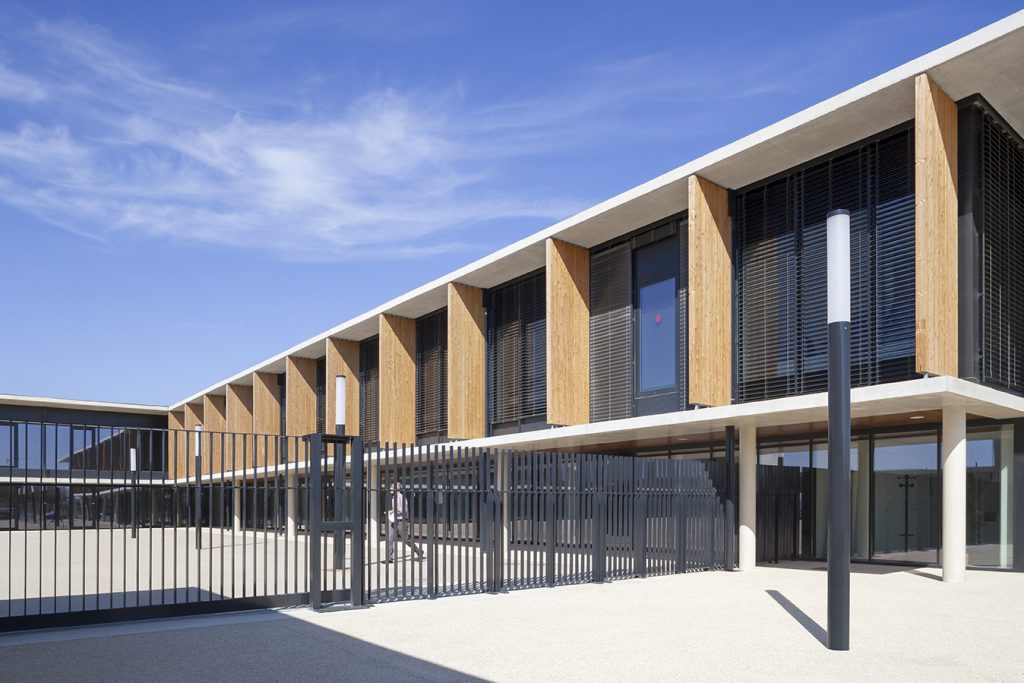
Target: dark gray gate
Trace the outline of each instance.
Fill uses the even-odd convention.
[[[655,459],[585,453],[497,450],[454,446],[407,447],[387,444],[367,451],[373,455],[365,462],[366,522],[362,591],[368,603],[496,591],[725,568],[726,528],[723,503],[703,461]],[[398,525],[390,515],[401,507]],[[389,551],[389,535],[393,537],[394,549]],[[352,586],[361,585],[353,572]]]

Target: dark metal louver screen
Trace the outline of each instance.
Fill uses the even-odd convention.
[[[489,409],[491,423],[496,427],[531,421],[543,420],[546,415],[546,329],[545,306],[545,274],[543,270],[491,290],[488,311]]]
[[[316,366],[316,431],[321,434],[325,433],[326,423],[326,358],[317,359]]]
[[[447,313],[445,309],[417,319],[416,340],[416,432],[419,439],[440,439],[447,433]]]
[[[827,389],[826,250],[826,214],[833,208],[845,208],[851,211],[851,269],[852,283],[851,376],[854,387],[914,377],[915,332],[914,327],[914,193],[912,129],[907,129],[826,158],[797,171],[736,193],[738,340],[738,401],[748,401],[823,391]]]
[[[1019,392],[1024,391],[1024,307],[1021,303],[1024,292],[1024,148],[1020,138],[983,106],[979,129],[979,147],[978,152],[980,192],[980,209],[977,213],[980,255],[980,300],[979,379],[983,382],[993,384]]]
[[[680,269],[678,290],[678,379],[679,410],[689,408],[688,388],[689,378],[688,370],[689,356],[688,330],[688,274],[689,255],[688,250],[688,218],[684,217],[678,223],[678,236],[680,251],[679,259]]]
[[[360,381],[360,433],[367,445],[379,442],[379,355],[378,338],[375,337],[360,343],[360,367],[359,371]]]
[[[281,373],[277,375],[277,385],[279,405],[280,406],[279,415],[279,434],[284,435],[288,432],[286,431],[287,419],[287,406],[286,383],[286,373]]]
[[[590,269],[590,362],[591,384],[590,419],[594,422],[631,417],[633,404],[632,251],[630,243],[626,242],[591,256]]]

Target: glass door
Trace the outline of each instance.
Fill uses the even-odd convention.
[[[937,563],[941,532],[940,528],[939,451],[937,433],[931,433],[908,436],[888,436],[876,438],[873,456],[872,485],[873,511],[873,560],[898,562]]]

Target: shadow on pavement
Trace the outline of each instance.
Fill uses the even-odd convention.
[[[127,625],[119,625],[116,632],[90,630],[114,627],[83,627],[69,638],[68,631],[56,632],[48,639],[45,633],[31,642],[2,646],[5,680],[124,680],[131,670],[149,681],[215,680],[220,681],[321,680],[393,681],[400,680],[443,681],[476,681],[475,677],[279,613],[267,613],[263,619],[249,618],[233,619],[200,617],[168,621],[164,628],[132,632]],[[398,626],[392,633],[382,632],[379,641],[386,644],[402,631]]]
[[[770,589],[766,591],[770,597],[774,600],[807,631],[823,645],[827,647],[827,632],[808,615],[778,591]]]

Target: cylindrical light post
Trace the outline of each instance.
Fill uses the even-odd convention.
[[[834,210],[827,215],[827,231],[828,395],[828,439],[829,493],[827,559],[828,606],[827,611],[828,649],[849,651],[851,518],[850,509],[850,450],[851,434],[850,379],[850,216],[848,210]]]
[[[340,435],[345,435],[346,419],[346,376],[337,374],[335,392],[336,397],[335,404],[335,434]]]

